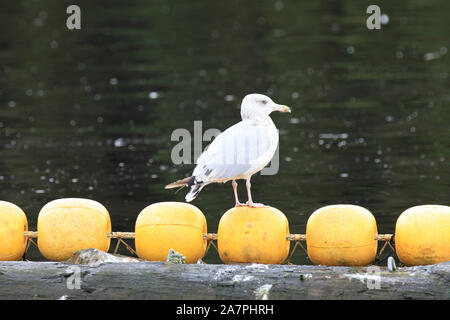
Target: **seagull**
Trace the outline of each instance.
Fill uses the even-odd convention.
[[[264,95],[255,93],[246,95],[241,104],[241,121],[230,127],[217,136],[197,160],[197,164],[191,176],[168,184],[164,189],[191,187],[185,198],[187,202],[193,201],[205,186],[212,183],[224,183],[231,180],[235,199],[235,206],[262,207],[268,207],[260,203],[254,203],[251,194],[251,177],[265,167],[271,160],[277,148],[279,139],[278,131],[269,115],[272,111],[291,112],[289,107],[275,103],[272,99]],[[237,191],[237,182],[240,178],[246,180],[248,200],[245,204],[239,202]]]

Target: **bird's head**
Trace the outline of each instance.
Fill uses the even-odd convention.
[[[272,99],[264,95],[260,94],[249,94],[244,97],[241,106],[241,115],[243,119],[249,119],[266,116],[269,116],[270,113],[274,111],[287,112],[291,112],[290,108],[284,105],[278,104],[272,101]]]

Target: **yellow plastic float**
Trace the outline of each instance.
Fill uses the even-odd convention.
[[[27,219],[24,212],[17,205],[4,201],[0,201],[0,261],[9,261],[18,260],[24,255],[27,240],[23,233],[28,230]]]
[[[97,202],[89,199],[68,198],[64,199],[54,200],[43,207],[40,212],[38,218],[38,247],[43,256],[50,260],[59,261],[65,260],[69,258],[78,250],[90,248],[95,248],[107,252],[110,245],[110,240],[107,236],[107,232],[111,232],[111,225],[109,213],[104,206]]]
[[[395,244],[397,254],[401,262],[408,266],[432,264],[448,261],[450,260],[450,207],[441,205],[422,205],[410,208],[403,212],[397,220],[395,232]]]
[[[362,207],[354,205],[331,205],[316,210],[309,218],[307,224],[306,233],[307,249],[309,258],[314,264],[318,264],[332,266],[362,266],[370,264],[375,258],[377,250],[377,241],[374,239],[377,232],[376,222],[374,216],[366,209]]]
[[[135,242],[137,254],[140,258],[152,261],[166,261],[170,249],[177,251],[186,257],[186,263],[195,263],[204,256],[206,249],[207,242],[202,235],[207,233],[207,225],[205,217],[201,211],[196,207],[187,203],[175,202],[162,202],[153,204],[142,210],[137,219],[135,230]]]
[[[236,207],[227,211],[221,218],[219,223],[217,239],[218,249],[220,257],[224,263],[247,263],[280,264],[285,260],[289,252],[290,241],[285,238],[289,233],[289,227],[288,220],[282,212],[272,207],[262,208]]]

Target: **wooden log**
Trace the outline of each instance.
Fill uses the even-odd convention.
[[[127,258],[122,259],[109,254],[93,252],[102,257],[90,259],[75,257],[72,262],[84,261],[88,265],[53,262],[0,262],[0,299],[263,299],[449,299],[450,269],[450,262],[433,265],[399,268],[391,273],[384,267],[337,267],[294,265],[220,265],[198,264],[190,265],[140,261]],[[78,290],[76,279],[80,280]]]

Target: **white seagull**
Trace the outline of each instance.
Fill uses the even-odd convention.
[[[210,183],[224,183],[231,180],[234,193],[236,206],[265,207],[265,205],[252,202],[250,177],[264,168],[271,160],[278,146],[278,131],[269,115],[272,111],[291,112],[290,108],[284,105],[277,104],[270,98],[261,94],[250,94],[244,97],[241,106],[241,113],[242,121],[230,127],[216,137],[213,141],[197,160],[197,165],[194,170],[192,176],[172,183],[164,187],[167,189],[187,186],[191,188],[185,198],[187,202],[194,200],[201,190]],[[248,200],[246,204],[239,203],[236,180],[245,178],[248,196]]]

